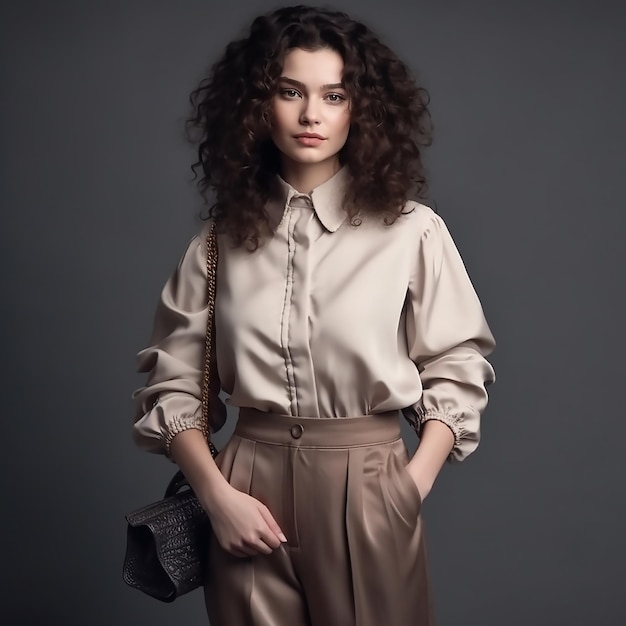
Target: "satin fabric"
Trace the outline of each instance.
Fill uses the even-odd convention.
[[[495,345],[480,303],[456,247],[442,219],[428,207],[411,201],[393,225],[386,226],[380,218],[363,218],[358,228],[347,221],[342,204],[348,173],[345,168],[309,194],[301,194],[280,179],[278,193],[266,206],[274,234],[256,252],[234,247],[220,235],[216,311],[216,371],[210,386],[213,394],[210,427],[214,433],[224,424],[225,408],[217,395],[221,389],[231,405],[288,415],[333,418],[400,410],[419,434],[426,420],[435,419],[445,423],[455,435],[450,460],[463,460],[477,447],[480,436],[480,416],[487,403],[487,385],[494,381],[494,370],[485,358]],[[168,454],[171,440],[181,430],[201,427],[200,385],[206,317],[206,247],[203,232],[193,238],[160,296],[151,344],[139,353],[139,370],[148,373],[146,385],[135,392],[135,441],[146,450]]]
[[[216,626],[252,624],[258,626],[407,626],[411,624],[430,626],[433,622],[431,594],[419,493],[405,466],[409,458],[401,438],[398,412],[333,420],[264,414],[254,410],[242,410],[234,435],[216,459],[221,471],[235,488],[253,496],[267,505],[289,540],[271,554],[238,559],[224,551],[212,537],[205,597],[209,621]]]

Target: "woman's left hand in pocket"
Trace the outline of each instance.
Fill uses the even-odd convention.
[[[414,481],[421,496],[422,503],[429,494],[440,470],[453,449],[454,437],[449,427],[439,420],[429,420],[424,425],[421,433],[420,442],[416,451],[406,467],[409,474]]]

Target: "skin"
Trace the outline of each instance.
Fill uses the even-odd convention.
[[[333,50],[323,49],[312,51],[293,49],[286,55],[277,93],[273,101],[272,138],[281,153],[281,177],[299,191],[307,193],[333,176],[341,167],[339,153],[347,138],[350,125],[350,103],[342,84],[343,62],[341,56]],[[189,429],[176,435],[171,443],[171,456],[183,472],[211,520],[213,531],[222,548],[234,555],[242,557],[259,554],[269,554],[287,540],[281,529],[266,506],[251,496],[235,489],[224,478],[212,457],[202,433],[196,429]],[[414,481],[423,500],[427,497],[441,468],[453,447],[454,439],[451,430],[442,422],[431,420],[424,425],[419,445],[406,469]],[[298,140],[295,136],[301,133],[317,133],[322,140]]]

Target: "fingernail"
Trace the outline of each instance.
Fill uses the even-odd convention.
[[[285,535],[281,532],[282,533],[278,534],[278,538],[284,543],[287,542],[287,539]]]

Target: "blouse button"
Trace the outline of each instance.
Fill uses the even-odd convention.
[[[293,426],[292,426],[290,431],[293,438],[298,439],[301,437],[304,431],[303,427],[301,424],[297,424]]]

